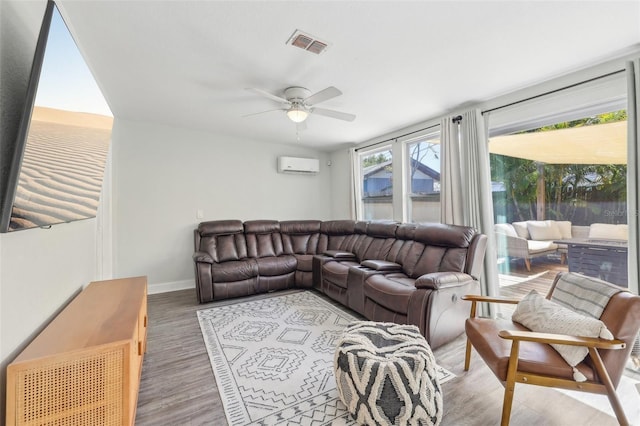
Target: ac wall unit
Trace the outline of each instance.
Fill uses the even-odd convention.
[[[319,160],[312,158],[306,158],[290,157],[282,156],[278,158],[278,172],[283,173],[319,173]]]

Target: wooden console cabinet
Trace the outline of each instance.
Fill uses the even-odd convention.
[[[93,282],[82,291],[33,341],[7,368],[7,425],[130,425],[134,423],[143,356],[146,349],[147,321],[147,277],[130,278]]]

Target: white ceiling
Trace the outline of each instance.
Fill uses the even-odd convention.
[[[58,0],[61,12],[101,86],[115,116],[213,132],[218,135],[280,143],[300,144],[328,151],[344,143],[358,143],[436,116],[464,103],[486,100],[607,59],[640,44],[640,1],[632,1],[290,1],[92,1]],[[280,105],[244,89],[253,86],[281,96],[284,88],[295,85],[307,87],[312,93],[334,85],[344,94],[317,106],[357,114],[356,120],[350,123],[312,114],[297,142],[295,125],[280,111],[244,118],[248,114],[276,108]],[[318,56],[284,44],[296,28],[332,43],[326,52]]]

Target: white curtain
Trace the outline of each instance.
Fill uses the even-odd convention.
[[[458,124],[454,123],[454,116],[443,117],[441,124],[441,201],[441,219],[442,223],[458,225],[464,225],[464,207],[462,204],[462,191],[460,191],[463,180],[461,173],[460,148],[459,131]]]
[[[441,205],[442,223],[471,226],[487,236],[488,241],[484,264],[483,273],[480,279],[482,294],[489,295],[498,295],[498,275],[493,227],[493,204],[491,188],[487,129],[480,110],[472,110],[461,114],[458,125],[452,116],[443,118],[441,125],[442,133],[441,141],[442,159],[441,188]]]
[[[357,160],[358,156],[355,148],[350,148],[349,150],[350,172],[350,219],[357,220],[358,202],[358,194],[359,174],[358,170],[359,165]]]
[[[628,128],[627,184],[627,211],[629,232],[628,247],[628,287],[633,293],[638,294],[638,280],[640,276],[638,257],[640,253],[640,243],[638,234],[640,229],[640,202],[638,194],[640,183],[638,173],[640,169],[640,152],[638,148],[638,137],[640,133],[640,59],[627,62],[626,69],[628,94],[627,98]]]
[[[462,114],[462,119],[460,123],[460,157],[461,161],[458,169],[464,171],[463,182],[461,188],[465,220],[465,224],[475,228],[488,237],[486,256],[485,254],[483,273],[480,279],[482,294],[487,295],[498,295],[498,275],[493,219],[493,205],[489,158],[487,126],[480,110],[476,109]]]

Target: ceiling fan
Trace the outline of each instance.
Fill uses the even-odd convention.
[[[306,88],[294,86],[284,89],[284,97],[277,96],[261,89],[251,88],[246,89],[259,95],[283,104],[282,108],[245,115],[245,117],[279,110],[285,111],[289,119],[296,123],[301,123],[305,121],[309,114],[316,114],[346,121],[353,121],[356,117],[355,115],[329,109],[315,107],[315,105],[341,95],[341,91],[332,86],[313,94]]]

